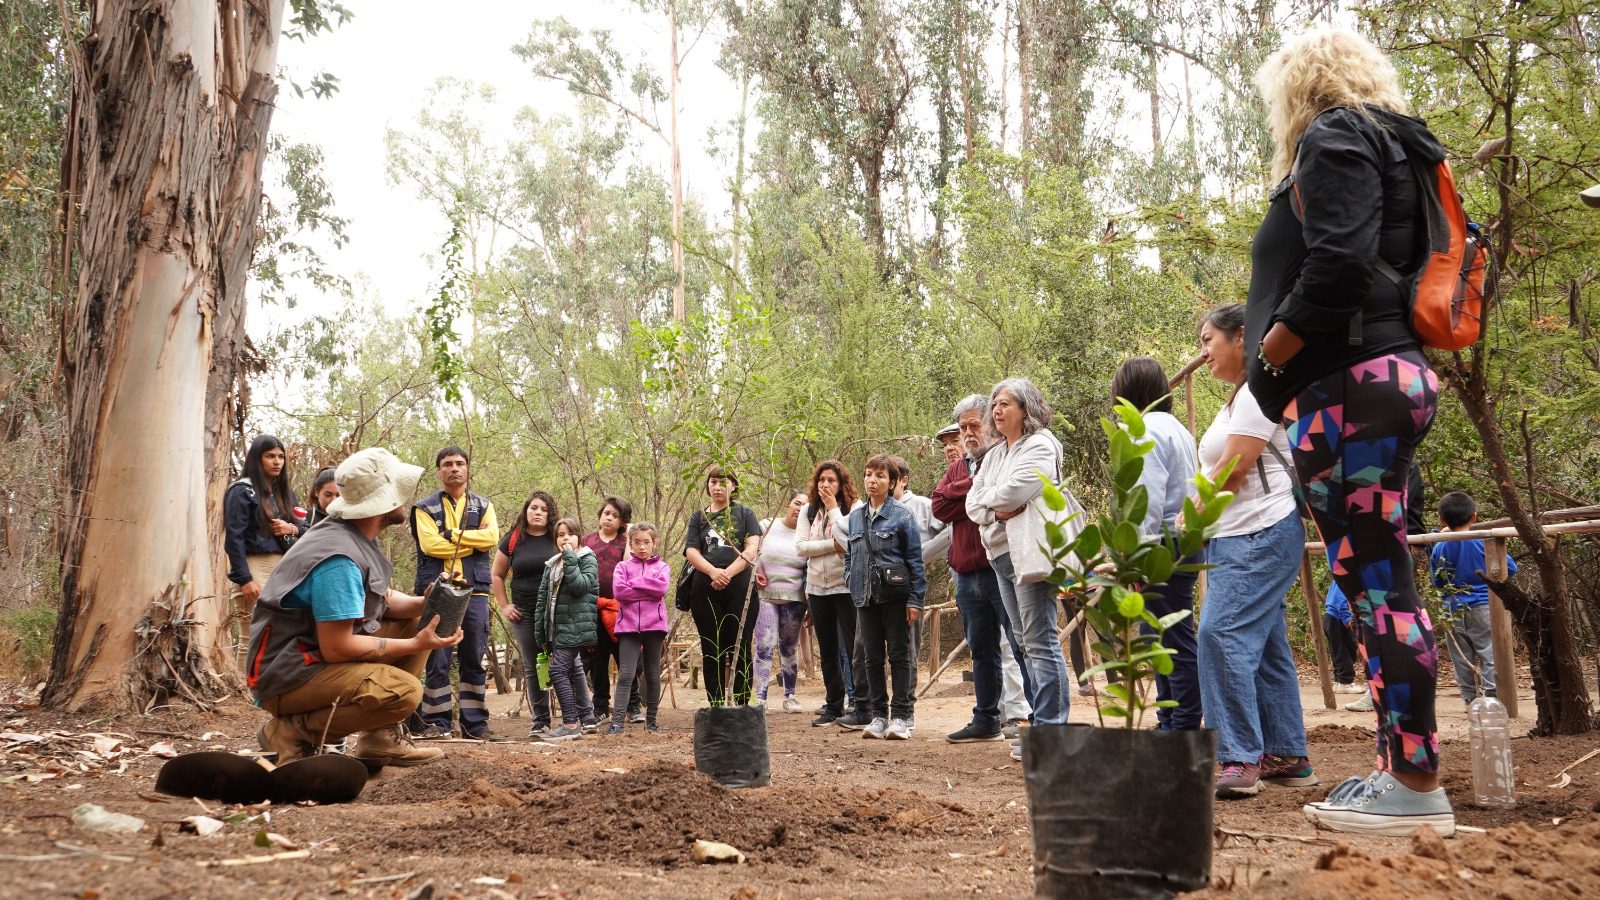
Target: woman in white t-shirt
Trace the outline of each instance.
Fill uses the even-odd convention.
[[[1235,494],[1205,552],[1211,568],[1199,623],[1198,658],[1205,721],[1217,732],[1216,796],[1224,799],[1254,796],[1266,782],[1299,787],[1318,783],[1309,761],[1295,664],[1287,637],[1285,597],[1298,575],[1305,534],[1295,498],[1286,433],[1281,425],[1265,417],[1246,384],[1243,348],[1244,306],[1230,305],[1213,310],[1203,321],[1199,338],[1212,376],[1237,387],[1200,440],[1200,468],[1214,478],[1231,459],[1238,458],[1223,486]]]

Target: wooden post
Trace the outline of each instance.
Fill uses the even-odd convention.
[[[1495,672],[1496,696],[1505,707],[1509,717],[1517,718],[1519,714],[1517,673],[1515,667],[1513,628],[1510,617],[1498,595],[1491,588],[1489,592],[1491,633]],[[1485,578],[1503,582],[1508,576],[1506,538],[1492,538],[1485,541]]]
[[[1316,591],[1310,552],[1303,552],[1300,575],[1301,588],[1308,616],[1308,624],[1313,636],[1315,655],[1325,707],[1334,711],[1338,706],[1334,691],[1327,648],[1321,626],[1322,602]]]

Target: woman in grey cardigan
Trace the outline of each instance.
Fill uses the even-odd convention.
[[[1021,644],[1032,681],[1033,724],[1065,724],[1068,715],[1070,674],[1058,637],[1055,592],[1050,584],[1030,572],[1037,571],[1043,534],[1027,534],[1025,507],[1040,498],[1043,485],[1039,474],[1059,480],[1063,448],[1048,428],[1052,414],[1039,389],[1025,378],[1010,378],[998,383],[991,394],[990,425],[1000,440],[986,455],[966,499],[967,514],[980,528],[1008,616]]]

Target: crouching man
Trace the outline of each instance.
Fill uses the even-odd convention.
[[[328,506],[328,516],[299,539],[284,556],[253,608],[246,678],[258,705],[274,716],[259,732],[262,749],[276,753],[279,765],[317,752],[320,745],[360,734],[353,755],[372,764],[406,766],[425,764],[444,755],[440,749],[416,747],[399,724],[417,708],[423,692],[418,676],[430,651],[460,643],[462,631],[444,639],[436,635],[437,617],[417,631],[424,600],[389,588],[393,568],[376,541],[385,527],[402,523],[423,469],[403,463],[386,449],[374,448],[355,453],[337,468],[335,476],[341,495]]]

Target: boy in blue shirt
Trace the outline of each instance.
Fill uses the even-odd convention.
[[[1430,554],[1430,568],[1434,584],[1445,591],[1451,618],[1446,640],[1463,700],[1469,704],[1478,696],[1495,697],[1496,689],[1491,635],[1488,587],[1484,578],[1485,551],[1482,539],[1437,543]],[[1440,498],[1438,510],[1442,528],[1448,531],[1466,531],[1477,521],[1475,500],[1463,492],[1451,492]],[[1507,556],[1508,573],[1515,574],[1518,566]]]

